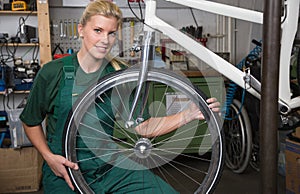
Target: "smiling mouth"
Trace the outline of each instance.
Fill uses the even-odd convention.
[[[95,45],[95,46],[97,49],[98,50],[103,51],[104,52],[108,50],[108,47],[104,47]]]

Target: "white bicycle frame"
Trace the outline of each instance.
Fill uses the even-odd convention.
[[[245,79],[246,73],[240,70],[204,46],[165,22],[156,15],[156,0],[144,0],[145,4],[145,30],[149,31],[153,31],[152,28],[157,29],[203,61],[208,65],[243,88],[245,87]],[[291,110],[300,106],[300,97],[291,98],[290,83],[290,60],[293,43],[297,31],[299,8],[299,0],[284,0],[284,6],[286,6],[286,12],[285,19],[281,26],[282,33],[281,36],[280,61],[279,74],[279,91],[278,95],[279,99],[279,105],[286,107],[286,111],[281,113],[286,114],[291,111]],[[167,1],[200,10],[251,22],[261,24],[263,24],[263,13],[261,12],[218,3],[204,0],[165,0]],[[260,99],[260,91],[261,87],[259,82],[251,75],[251,83],[246,83],[248,92]]]

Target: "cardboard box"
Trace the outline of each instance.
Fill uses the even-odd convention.
[[[297,127],[295,130],[295,136],[298,138],[300,138],[300,127]]]
[[[286,194],[300,194],[300,143],[289,139],[287,139],[286,142],[286,149],[285,153],[286,157]]]
[[[20,149],[6,148],[1,148],[0,151],[0,193],[15,193],[28,192],[39,191],[40,187],[42,175],[42,166],[43,160],[41,156],[38,152],[34,147],[25,147]]]

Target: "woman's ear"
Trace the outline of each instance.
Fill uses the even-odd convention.
[[[78,33],[80,38],[83,38],[83,28],[82,24],[78,24],[78,28],[77,26],[78,30]]]

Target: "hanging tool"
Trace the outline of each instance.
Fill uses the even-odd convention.
[[[123,46],[123,42],[122,31],[122,27],[120,26],[118,30],[118,36],[119,50],[119,57],[124,57]]]
[[[63,38],[64,36],[64,25],[61,19],[60,21],[60,29],[59,27],[60,34],[60,38]]]
[[[56,44],[55,43],[55,47],[53,51],[52,52],[53,59],[57,59],[60,58],[71,55],[68,53],[64,53],[63,49],[60,44],[60,43]],[[56,52],[59,51],[58,53]]]
[[[134,42],[134,21],[132,21],[134,20],[130,21],[130,45],[132,46]],[[133,50],[131,50],[130,55],[132,57],[136,56],[135,55],[135,51]]]
[[[74,29],[72,19],[69,19],[68,22],[68,36],[70,40],[73,39],[74,33]]]
[[[66,19],[64,20],[63,33],[63,37],[66,38],[67,37],[67,33],[68,29],[67,30],[68,26],[68,20]]]
[[[76,20],[74,18],[73,20],[73,38],[74,40],[78,38],[78,27],[77,29],[78,25],[78,24]]]

